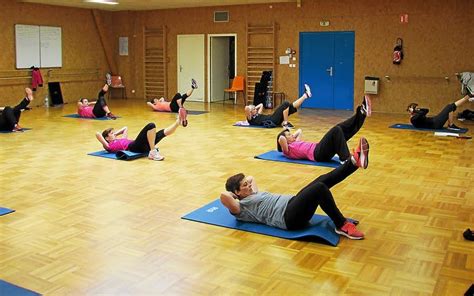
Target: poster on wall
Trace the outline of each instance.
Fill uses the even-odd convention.
[[[119,37],[119,55],[122,56],[128,56],[128,37]]]

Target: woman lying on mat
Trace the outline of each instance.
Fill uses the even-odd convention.
[[[123,150],[139,153],[144,153],[148,152],[148,158],[152,160],[163,160],[164,158],[159,152],[158,148],[154,146],[165,137],[173,134],[179,125],[182,124],[182,119],[178,115],[178,119],[171,125],[164,129],[162,129],[156,132],[156,125],[153,123],[148,123],[139,133],[135,140],[131,140],[127,138],[127,127],[124,127],[116,131],[112,128],[108,128],[101,133],[97,131],[96,137],[106,150],[110,152],[117,152]]]
[[[426,108],[418,108],[418,103],[412,103],[407,106],[407,112],[411,115],[410,120],[413,126],[417,128],[442,129],[445,123],[448,122],[448,129],[457,130],[461,129],[454,124],[454,111],[460,106],[467,102],[474,102],[474,97],[470,97],[467,95],[459,100],[453,103],[446,105],[440,113],[433,117],[427,117],[426,115],[430,110]]]
[[[250,105],[245,107],[245,112],[247,120],[250,125],[263,126],[273,127],[282,126],[286,128],[288,127],[288,118],[290,114],[296,113],[298,109],[306,99],[311,97],[311,91],[309,86],[305,83],[305,91],[303,95],[298,99],[292,103],[285,101],[279,106],[275,110],[271,115],[266,115],[262,114],[263,110],[263,103],[256,106]]]
[[[355,225],[344,217],[338,208],[329,189],[345,179],[359,168],[367,168],[369,147],[368,142],[364,139],[361,146],[357,147],[356,151],[349,161],[330,172],[320,176],[306,186],[295,195],[285,195],[259,191],[253,177],[246,177],[241,173],[228,178],[225,185],[227,191],[222,193],[220,199],[224,206],[239,220],[260,223],[279,228],[291,230],[301,229],[307,226],[319,205],[336,226],[335,232],[351,239],[364,239],[364,234],[356,229]]]
[[[12,107],[8,106],[1,108],[2,111],[0,115],[0,131],[8,131],[19,132],[24,130],[19,124],[21,113],[22,110],[27,108],[30,102],[34,99],[32,91],[30,88],[25,88],[25,96],[19,104],[12,108]]]
[[[191,89],[186,92],[185,94],[181,95],[180,93],[176,93],[171,102],[167,102],[162,96],[160,99],[155,98],[151,99],[151,101],[146,103],[155,111],[167,112],[171,112],[178,113],[180,108],[183,108],[186,99],[191,96],[194,90],[198,88],[197,83],[193,78],[191,81]]]
[[[291,134],[289,130],[285,129],[277,135],[277,149],[284,154],[287,158],[294,159],[305,159],[318,162],[324,162],[331,161],[335,154],[338,154],[340,161],[346,161],[351,156],[346,142],[359,131],[363,124],[366,117],[371,115],[371,102],[369,96],[365,95],[362,104],[358,106],[354,115],[348,119],[338,124],[329,130],[320,141],[319,143],[301,141],[302,130],[298,129],[295,133]]]
[[[115,120],[116,116],[110,112],[105,99],[105,95],[108,91],[109,85],[105,84],[98,94],[98,99],[94,102],[90,102],[85,98],[80,99],[77,104],[78,108],[77,112],[81,117],[88,118],[96,118],[107,117]],[[93,107],[90,105],[94,105]]]

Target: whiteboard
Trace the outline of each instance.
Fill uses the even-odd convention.
[[[29,68],[33,66],[38,67],[62,67],[62,32],[60,27],[40,26],[15,24],[16,68],[21,69]]]
[[[40,61],[41,67],[62,67],[62,43],[61,28],[59,27],[39,26],[40,38]]]
[[[23,68],[30,68],[31,66],[40,67],[40,43],[39,26],[21,25],[15,25],[16,55],[16,68],[20,69]]]

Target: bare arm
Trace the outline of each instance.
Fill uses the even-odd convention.
[[[260,104],[256,106],[256,107],[258,114],[262,114],[263,110],[263,105],[261,102]]]
[[[96,132],[96,137],[100,143],[101,143],[104,148],[104,149],[108,150],[109,149],[109,145],[107,141],[104,138],[100,132]]]
[[[286,138],[284,137],[286,136],[281,135],[278,140],[279,143],[284,154],[288,154],[288,143]]]
[[[78,101],[77,104],[78,108],[86,106],[80,101]]]
[[[124,127],[114,132],[115,136],[121,135],[124,137],[122,138],[127,138],[128,134],[128,128],[126,127]]]
[[[252,190],[255,194],[256,193],[258,192],[258,188],[255,180],[253,176],[247,176],[247,180],[251,183]]]
[[[293,134],[294,136],[296,141],[299,141],[301,139],[302,133],[302,131],[303,130],[299,129]]]
[[[220,199],[223,205],[233,214],[240,214],[240,204],[238,200],[236,200],[236,196],[232,193],[227,191],[221,193]]]

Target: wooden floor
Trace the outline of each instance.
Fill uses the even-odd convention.
[[[342,238],[338,248],[316,243],[281,239],[182,220],[181,216],[217,198],[228,176],[240,172],[255,176],[261,190],[293,194],[320,174],[328,172],[328,168],[255,160],[253,156],[275,148],[276,129],[253,129],[232,127],[233,122],[243,119],[242,106],[211,104],[208,115],[189,115],[189,124],[159,144],[166,161],[155,162],[144,159],[126,162],[87,156],[86,153],[102,149],[93,134],[108,127],[128,126],[132,138],[148,122],[155,122],[159,128],[175,121],[175,114],[150,112],[142,101],[111,100],[112,112],[122,117],[115,121],[82,120],[60,117],[75,112],[75,106],[70,104],[60,108],[35,108],[22,114],[21,126],[34,128],[26,133],[0,134],[1,191],[0,206],[12,208],[17,212],[0,217],[0,279],[48,295],[220,295],[225,294],[264,295],[332,295],[349,294],[382,295],[462,295],[474,281],[474,243],[463,240],[462,233],[467,227],[474,228],[474,140],[434,137],[432,133],[389,129],[390,124],[408,121],[405,116],[374,113],[348,146],[354,147],[359,136],[365,136],[370,142],[370,162],[367,170],[359,170],[332,191],[343,214],[360,220],[360,228],[367,236],[362,242]],[[289,119],[295,126],[303,129],[304,139],[316,141],[334,124],[350,116],[352,112],[337,112],[304,110]],[[188,109],[203,109],[202,104],[188,102]]]

